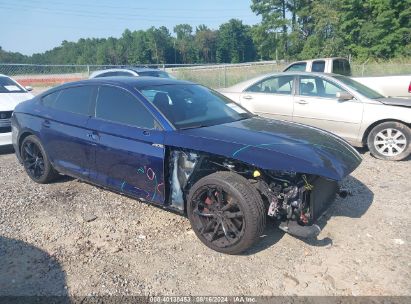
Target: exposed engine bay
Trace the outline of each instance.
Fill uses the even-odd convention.
[[[313,224],[325,210],[330,202],[334,200],[336,193],[345,196],[346,192],[340,191],[337,182],[317,176],[294,172],[274,171],[262,170],[239,161],[200,152],[181,150],[170,150],[169,172],[170,188],[169,203],[172,208],[184,211],[184,202],[191,187],[194,183],[203,177],[217,171],[230,171],[246,178],[260,193],[266,206],[266,211],[268,216],[279,221],[282,230],[301,237],[310,237],[318,235],[320,228]]]

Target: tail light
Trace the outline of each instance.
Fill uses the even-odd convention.
[[[408,92],[411,93],[411,81],[408,88]]]

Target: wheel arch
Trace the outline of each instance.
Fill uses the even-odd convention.
[[[367,140],[369,135],[373,128],[383,123],[390,122],[395,122],[403,124],[411,128],[411,124],[397,119],[393,119],[390,118],[386,119],[379,120],[369,125],[363,134],[362,139],[362,144],[365,146],[367,146]]]
[[[16,152],[18,153],[18,157],[20,161],[21,159],[21,146],[25,138],[29,137],[27,136],[35,135],[35,133],[33,131],[29,130],[24,130],[19,136],[17,142],[17,148],[18,148]]]
[[[186,214],[187,210],[187,198],[190,191],[194,184],[204,177],[213,174],[213,173],[226,171],[231,172],[230,168],[225,166],[225,162],[230,163],[234,163],[251,170],[260,169],[253,166],[231,158],[191,149],[183,149],[175,147],[167,147],[166,159],[165,173],[164,178],[166,182],[166,189],[165,193],[168,204],[174,209]],[[182,202],[177,202],[173,200],[172,192],[179,189],[181,189],[181,194],[179,190],[177,194],[182,196],[183,200]],[[183,158],[183,163],[191,163],[194,167],[184,169],[180,164],[181,158]],[[187,160],[185,156],[191,156],[192,160]],[[177,177],[185,176],[184,181]],[[239,172],[231,171],[240,175]],[[177,171],[173,172],[176,167]]]

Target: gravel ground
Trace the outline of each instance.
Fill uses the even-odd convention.
[[[29,179],[10,151],[3,151],[0,155],[0,295],[65,294],[82,296],[89,295],[344,295],[411,295],[410,217],[411,187],[410,179],[411,162],[386,162],[373,159],[367,151],[360,167],[342,182],[344,186],[353,192],[353,196],[335,201],[321,223],[324,228],[317,240],[304,241],[283,233],[269,224],[260,242],[242,256],[231,256],[218,253],[207,248],[196,238],[186,218],[70,178],[63,178],[54,184],[38,185]]]

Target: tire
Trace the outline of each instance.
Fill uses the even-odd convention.
[[[43,184],[48,183],[56,179],[59,175],[57,171],[53,168],[43,147],[39,139],[35,135],[30,135],[24,139],[21,145],[20,150],[21,156],[23,160],[23,165],[27,174],[31,179],[37,183]]]
[[[228,254],[239,254],[252,246],[262,234],[264,230],[266,222],[266,212],[264,204],[261,197],[256,189],[246,179],[239,175],[229,172],[216,172],[201,179],[194,184],[189,193],[187,203],[187,211],[189,220],[194,231],[198,238],[208,247],[216,251]]]
[[[403,160],[409,156],[411,152],[411,148],[410,144],[411,138],[411,131],[409,127],[401,123],[395,122],[384,122],[374,127],[369,134],[367,140],[367,144],[370,151],[373,156],[379,159],[393,161]]]

